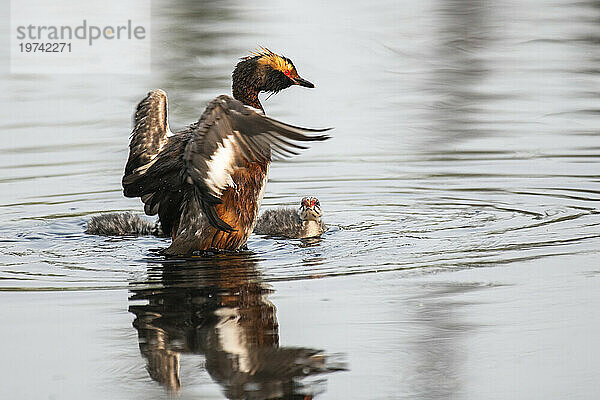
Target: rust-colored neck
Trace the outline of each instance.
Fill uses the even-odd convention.
[[[238,100],[247,105],[260,110],[264,111],[264,110],[259,100],[258,95],[259,91],[253,88],[249,87],[245,88],[241,88],[234,86],[233,89],[233,97]]]

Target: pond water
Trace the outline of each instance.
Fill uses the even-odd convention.
[[[353,2],[161,2],[153,2],[151,75],[9,75],[7,61],[2,70],[3,99],[0,109],[0,314],[3,323],[0,397],[29,399],[280,398],[426,399],[593,398],[600,392],[600,129],[600,1],[476,1],[468,0]],[[319,197],[330,229],[320,240],[308,242],[251,236],[244,254],[166,261],[152,250],[168,246],[168,239],[98,237],[83,234],[89,216],[111,211],[142,211],[140,200],[123,198],[120,182],[126,158],[133,108],[149,89],[160,87],[169,94],[171,126],[177,128],[197,120],[209,99],[230,91],[230,73],[237,60],[260,44],[287,55],[316,89],[292,88],[262,102],[269,116],[307,127],[334,126],[333,138],[288,161],[273,164],[262,208],[297,204],[303,195]]]

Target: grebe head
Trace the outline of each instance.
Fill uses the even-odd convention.
[[[272,52],[264,47],[259,50],[252,52],[249,56],[242,58],[235,68],[232,75],[233,83],[233,96],[244,103],[257,108],[261,108],[256,96],[261,92],[270,92],[275,93],[294,85],[302,86],[310,88],[315,88],[312,83],[300,77],[295,67],[290,59]]]
[[[320,207],[320,203],[318,199],[314,197],[304,197],[301,202],[300,211],[300,216],[303,221],[320,221],[321,215],[322,217],[322,212]]]

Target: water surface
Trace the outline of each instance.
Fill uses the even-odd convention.
[[[8,75],[6,64],[1,77],[5,95],[0,112],[4,140],[0,144],[0,316],[4,320],[2,375],[8,378],[0,390],[2,398],[162,398],[175,393],[182,398],[341,398],[382,399],[411,398],[592,398],[600,389],[598,294],[600,239],[600,137],[598,129],[600,74],[600,6],[598,2],[454,1],[279,3],[154,1],[152,75]],[[171,127],[178,128],[198,119],[207,101],[230,90],[230,73],[238,58],[262,44],[291,58],[302,76],[316,84],[316,89],[292,88],[262,102],[268,115],[302,126],[335,126],[332,140],[318,144],[297,158],[273,164],[263,206],[297,205],[303,195],[317,195],[331,230],[314,243],[251,236],[248,252],[230,257],[206,257],[188,261],[165,261],[152,250],[169,245],[167,239],[98,237],[83,234],[89,216],[110,211],[142,211],[140,201],[122,197],[120,181],[126,159],[131,115],[136,103],[153,87],[168,91]]]

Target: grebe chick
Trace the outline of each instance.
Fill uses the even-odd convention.
[[[122,213],[111,213],[94,216],[88,221],[87,227],[85,233],[94,235],[113,236],[140,236],[147,235],[162,236],[164,235],[160,226],[159,222],[153,223],[141,217],[130,212]]]
[[[161,90],[152,90],[138,106],[134,116],[134,127],[131,139],[129,156],[122,181],[125,197],[141,197],[146,215],[158,215],[164,233],[172,238],[172,244],[162,253],[174,255],[183,255],[205,250],[237,250],[245,245],[254,228],[265,189],[269,166],[273,157],[281,158],[298,154],[298,149],[307,149],[298,142],[327,140],[329,136],[317,133],[328,129],[310,129],[289,125],[266,116],[258,97],[259,92],[275,93],[294,85],[314,88],[313,84],[301,78],[290,59],[276,54],[266,48],[243,59],[237,64],[233,73],[233,98],[223,94],[210,102],[198,122],[175,134],[170,131],[167,118],[167,94]]]
[[[321,220],[322,214],[319,201],[316,197],[303,197],[299,211],[291,208],[282,208],[265,211],[258,219],[254,232],[258,234],[291,238],[303,238],[318,237],[328,229]]]

